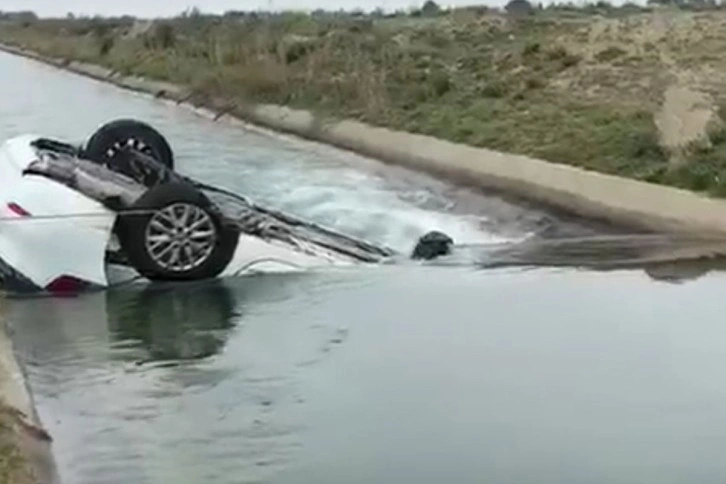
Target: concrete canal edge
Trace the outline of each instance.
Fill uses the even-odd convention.
[[[14,453],[18,453],[19,459],[4,459],[10,468],[0,470],[8,479],[15,479],[8,484],[58,484],[60,480],[51,448],[51,438],[43,428],[33,402],[24,373],[16,358],[8,327],[4,321],[0,330],[0,427],[2,432],[10,435],[2,435],[4,449],[10,449]]]
[[[46,57],[21,48],[0,44],[0,50],[29,58],[127,89],[212,111],[218,120],[229,116],[270,129],[325,143],[388,162],[423,171],[467,185],[496,191],[503,194],[556,209],[574,215],[634,228],[658,232],[672,232],[707,237],[726,238],[726,200],[714,199],[689,191],[600,173],[566,165],[454,143],[428,136],[396,131],[349,120],[323,120],[308,111],[273,105],[231,106],[223,100],[196,99],[187,88],[173,84],[136,77],[126,77],[101,66]]]

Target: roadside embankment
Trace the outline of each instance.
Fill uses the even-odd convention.
[[[343,12],[231,12],[222,16],[192,12],[172,18],[149,20],[128,16],[112,18],[34,18],[30,16],[0,16],[0,43],[24,48],[45,56],[102,66],[125,76],[135,76],[182,85],[201,102],[215,98],[227,106],[269,104],[310,111],[317,116],[352,120],[397,131],[425,135],[468,146],[521,155],[631,179],[677,187],[724,198],[726,190],[726,9],[715,6],[698,11],[658,6],[637,7],[627,3],[620,7],[599,2],[581,7],[553,5],[518,15],[477,8],[452,8],[417,16],[401,12],[392,16],[347,14]]]
[[[51,450],[51,438],[42,428],[31,397],[26,385],[25,378],[15,357],[11,341],[7,333],[8,329],[3,324],[0,328],[0,484],[57,484],[59,480]]]
[[[222,98],[197,97],[192,89],[167,82],[148,80],[135,76],[123,76],[109,69],[91,64],[51,58],[18,47],[2,46],[2,50],[27,57],[122,87],[210,110],[220,117],[232,116],[276,130],[327,143],[390,162],[434,173],[453,180],[487,189],[496,190],[582,216],[654,231],[669,231],[720,237],[726,236],[726,200],[711,198],[691,191],[609,175],[572,166],[547,162],[521,155],[508,154],[455,143],[424,135],[396,131],[351,120],[336,121],[320,118],[308,111],[273,105],[231,105]]]

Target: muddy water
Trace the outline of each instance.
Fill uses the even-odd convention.
[[[582,236],[599,230],[389,167],[333,149],[238,126],[218,124],[189,112],[24,60],[0,54],[0,137],[31,131],[80,141],[101,122],[121,116],[139,117],[159,126],[175,145],[181,170],[279,207],[405,251],[427,229],[445,230],[476,255],[436,267],[390,266],[296,275],[260,276],[179,287],[127,287],[71,299],[10,300],[3,303],[42,418],[51,434],[62,477],[66,483],[387,483],[630,483],[723,482],[726,472],[720,453],[726,441],[726,396],[721,380],[725,346],[719,305],[726,280],[707,265],[681,267],[663,264],[642,270],[482,269],[504,259],[513,265],[552,264],[567,258],[601,268],[598,243],[546,243],[543,250],[497,253],[480,243],[518,241],[533,234]],[[642,244],[627,236],[606,247],[628,246]]]

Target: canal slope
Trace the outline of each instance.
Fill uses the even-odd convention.
[[[51,438],[43,428],[35,408],[21,368],[15,356],[13,346],[8,335],[8,330],[3,321],[0,333],[0,482],[10,484],[54,484],[59,482],[51,449]]]

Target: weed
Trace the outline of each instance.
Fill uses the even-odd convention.
[[[530,56],[539,53],[541,50],[541,45],[539,42],[533,41],[528,43],[524,46],[522,53],[523,56]]]
[[[627,52],[619,47],[615,46],[612,46],[598,52],[595,56],[595,59],[600,62],[610,62],[613,60],[626,54]]]
[[[567,57],[569,54],[566,48],[562,46],[556,46],[548,51],[547,56],[550,60],[560,60]]]
[[[525,84],[526,88],[531,90],[534,89],[539,89],[544,87],[545,83],[541,78],[537,77],[529,77],[525,82]]]
[[[111,36],[107,36],[100,39],[99,54],[102,58],[103,57],[107,56],[113,47],[115,43],[115,39]]]
[[[504,83],[498,82],[490,82],[482,86],[479,91],[482,96],[490,98],[499,98],[505,96],[507,93],[507,87]]]
[[[432,89],[436,96],[441,96],[447,93],[451,88],[451,83],[449,75],[445,71],[441,70],[437,70],[432,73],[430,79],[430,84]]]

